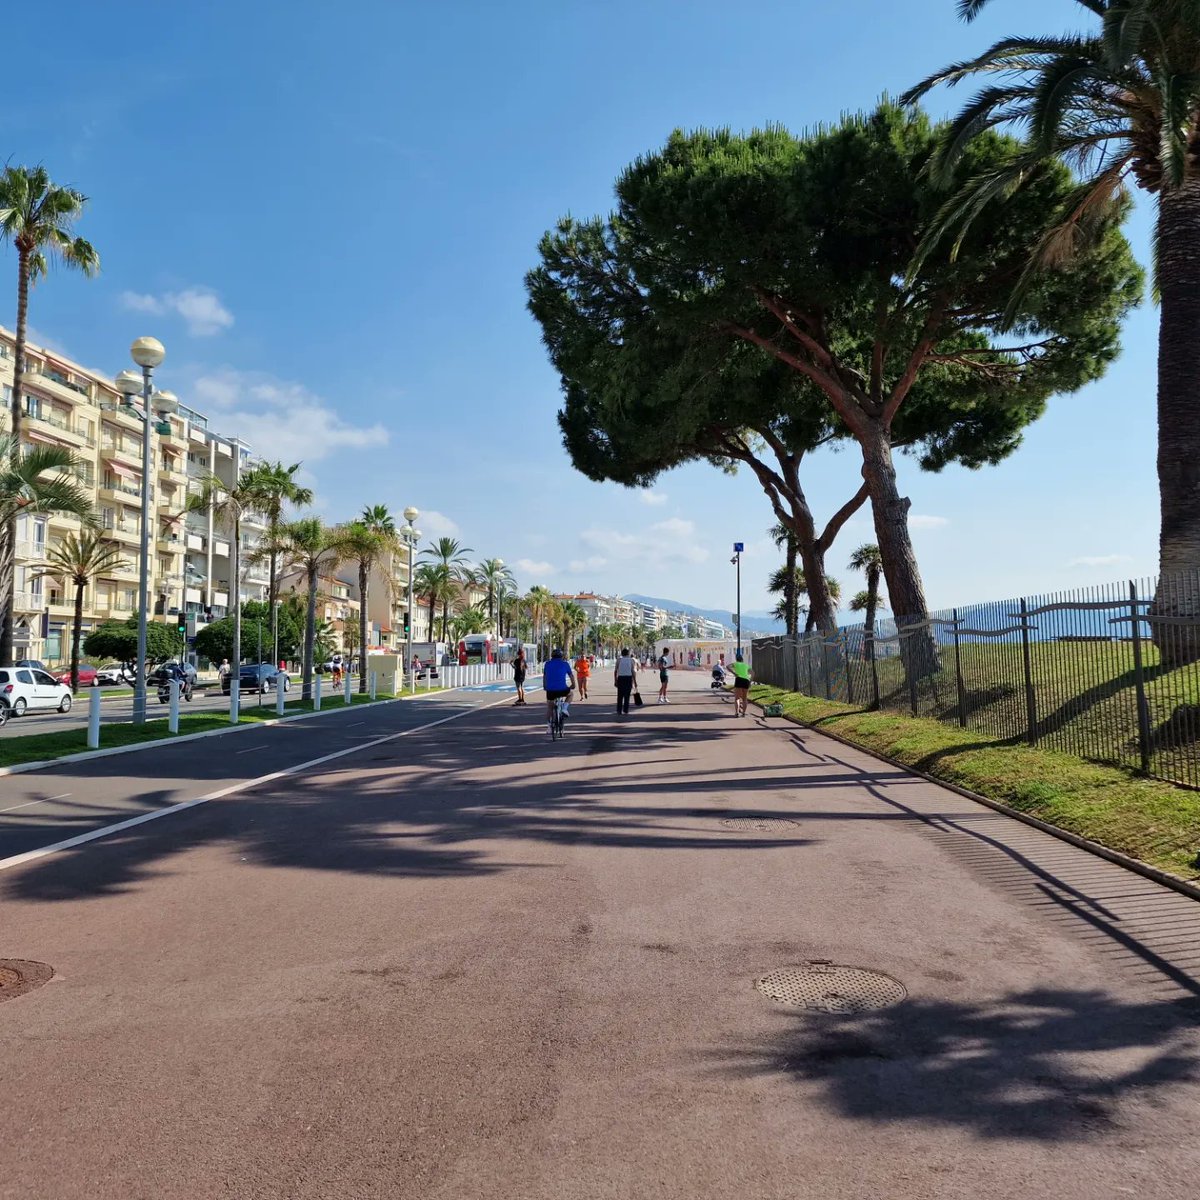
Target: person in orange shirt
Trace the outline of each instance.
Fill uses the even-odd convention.
[[[574,671],[579,689],[579,700],[587,699],[591,665],[587,655],[582,653],[574,665]]]

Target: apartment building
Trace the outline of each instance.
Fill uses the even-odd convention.
[[[170,433],[152,433],[151,480],[142,479],[142,421],[123,404],[110,379],[42,346],[27,345],[23,395],[22,444],[62,446],[76,457],[75,477],[89,491],[102,527],[123,555],[116,569],[90,583],[84,592],[84,633],[107,620],[127,618],[137,611],[143,485],[150,488],[150,612],[161,621],[188,612],[190,631],[226,613],[231,595],[230,531],[212,514],[183,514],[188,494],[200,491],[200,478],[210,471],[230,483],[252,462],[249,448],[235,439],[216,437],[202,415],[183,406],[169,418]],[[35,515],[17,519],[15,654],[60,664],[68,655],[75,589],[68,582],[35,577],[47,554],[67,533],[80,533],[80,522],[70,517]],[[10,430],[15,334],[0,326],[0,430]],[[257,598],[266,591],[266,568],[250,567],[243,574],[243,598]],[[243,524],[243,546],[247,554],[261,536],[261,525],[253,519]]]

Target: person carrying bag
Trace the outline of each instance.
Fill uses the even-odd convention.
[[[623,648],[614,669],[614,682],[617,693],[617,715],[628,715],[631,694],[635,693],[636,683],[636,666],[628,648]],[[641,704],[640,693],[637,698],[637,703]]]

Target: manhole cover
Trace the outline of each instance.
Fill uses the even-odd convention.
[[[797,822],[785,818],[765,817],[736,817],[723,819],[719,822],[723,827],[736,830],[771,832],[787,832],[796,827]]]
[[[13,998],[43,985],[53,977],[53,969],[47,965],[33,961],[0,959],[0,1001]]]
[[[899,1003],[907,997],[907,991],[899,981],[884,973],[859,967],[839,965],[817,959],[798,967],[784,968],[772,972],[757,980],[755,986],[764,996],[786,1006],[830,1013],[850,1014],[884,1008]]]

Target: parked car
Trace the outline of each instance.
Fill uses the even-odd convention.
[[[260,693],[265,694],[278,688],[286,692],[290,689],[290,679],[287,673],[271,663],[243,664],[239,672],[239,694]],[[230,676],[222,680],[222,690],[225,695],[230,694]]]
[[[89,665],[80,664],[78,670],[78,680],[79,686],[84,687],[98,686],[97,679],[99,673],[97,668]],[[71,683],[71,673],[69,669],[60,673],[57,677],[60,682],[69,687]]]
[[[12,668],[0,668],[0,702],[8,708],[13,716],[21,716],[28,710],[57,710],[63,714],[71,710],[73,699],[71,689],[57,680],[47,672],[19,666]]]
[[[127,682],[123,664],[118,662],[105,665],[97,669],[95,682],[97,686],[118,685]]]
[[[15,666],[20,667],[25,667],[36,670],[46,671],[46,666],[41,660],[25,659],[16,661]]]

